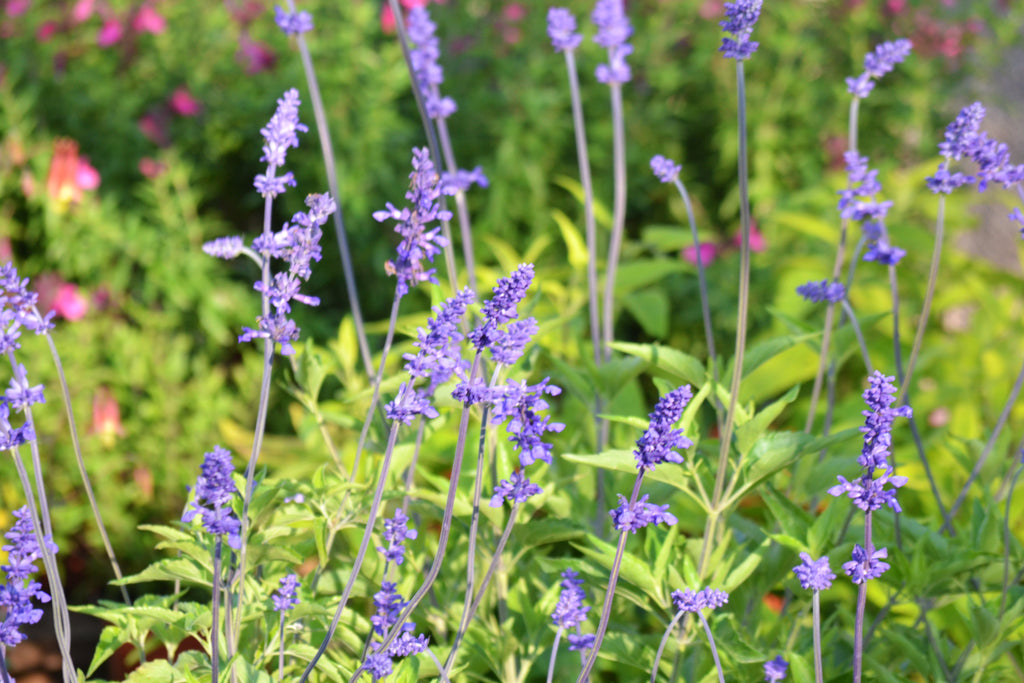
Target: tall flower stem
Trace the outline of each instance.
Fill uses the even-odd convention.
[[[285,642],[285,611],[282,610],[279,620],[279,640],[278,665],[278,674],[279,682],[283,683],[283,673],[285,658],[285,650],[284,646]]]
[[[467,275],[467,283],[472,291],[477,292],[476,281],[475,264],[471,225],[465,191],[460,188],[455,193],[456,214],[458,219],[462,243],[464,263]],[[436,123],[441,150],[447,170],[454,177],[458,169],[446,120],[445,118],[437,118]]]
[[[658,667],[668,641],[675,627],[688,612],[679,610],[673,618],[666,629],[665,633],[660,642],[652,665],[652,669],[650,679],[650,683],[655,683],[657,678]]]
[[[362,540],[331,623],[324,638],[300,679],[300,683],[306,681],[314,669],[317,662],[324,654],[340,622],[341,617],[355,583],[357,579],[369,545],[387,481],[393,452],[401,422],[395,419],[392,424],[379,475]]]
[[[344,222],[333,147],[323,102],[307,42],[301,32],[296,34],[298,45],[312,105],[330,193],[336,202],[337,208],[333,215],[333,220],[350,308],[355,326],[360,354],[367,375],[372,377],[372,357],[366,335]],[[296,10],[294,0],[288,0],[289,11],[294,14]]]
[[[709,644],[718,675],[719,683],[725,683],[724,674],[721,665],[720,659],[710,626],[706,619],[700,611],[696,612],[702,624],[709,641]]]
[[[80,442],[71,403],[69,389],[61,360],[54,341],[51,335],[47,332],[45,335],[56,370],[61,391],[61,397],[68,423],[72,444],[83,485],[107,555],[116,579],[120,581],[123,576],[107,531],[103,521],[93,489],[85,465]],[[126,605],[132,605],[131,600],[125,585],[119,585],[120,591]],[[39,311],[35,308],[34,313],[41,318]]]
[[[1006,513],[1004,517],[1004,527],[1003,578],[998,619],[1001,620],[1005,612],[1010,584],[1010,547],[1011,541],[1010,518],[1013,493],[1024,465],[1024,442],[1017,449],[1018,461],[1012,477],[1006,499]]]
[[[611,82],[610,86],[613,138],[613,172],[614,184],[612,229],[606,267],[605,288],[603,306],[603,344],[605,362],[612,358],[610,344],[614,339],[614,297],[616,273],[624,235],[625,222],[627,182],[625,151],[625,138],[622,89],[621,83]]]
[[[430,567],[420,587],[407,604],[395,621],[393,627],[382,638],[379,648],[384,651],[399,634],[404,623],[430,590],[439,573],[445,557],[453,519],[455,500],[464,457],[470,412],[470,405],[463,408],[456,447],[452,463],[449,490],[443,515],[438,547]],[[471,383],[481,366],[481,353],[477,352],[467,378]],[[314,659],[298,683],[305,683],[314,664]],[[360,674],[359,670],[350,679],[350,683],[354,682]]]
[[[397,35],[413,86],[412,90],[426,135],[432,159],[436,168],[441,168],[441,156],[439,143],[431,118],[427,112],[422,94],[416,84],[416,77],[411,56],[408,33],[406,29],[403,11],[398,0],[387,0],[395,19]],[[446,267],[450,285],[453,291],[457,290],[457,273],[450,222],[446,219],[440,221],[443,235],[447,243],[444,249]],[[446,201],[443,194],[441,198],[442,209],[445,208]]]
[[[867,595],[867,578],[866,575],[859,585],[854,630],[853,673],[853,683],[860,683],[862,675],[864,640],[863,630]],[[872,511],[865,511],[864,537],[866,558],[864,563],[870,563],[874,551],[872,540]]]
[[[750,217],[748,175],[748,160],[744,69],[742,60],[736,60],[738,103],[738,128],[739,136],[738,159],[738,177],[741,217],[741,232],[739,294],[736,340],[733,373],[730,385],[729,403],[726,413],[725,426],[721,433],[721,443],[712,498],[712,509],[706,523],[697,570],[702,579],[709,548],[717,531],[717,522],[719,518],[719,506],[724,486],[742,374],[746,339],[749,298],[750,264]]]
[[[818,368],[813,385],[804,432],[810,433],[815,417],[816,409],[820,396],[828,358],[835,313],[835,304],[829,301],[826,311]],[[856,153],[858,145],[858,123],[860,98],[855,96],[851,102],[848,120],[848,151]],[[849,219],[843,218],[840,224],[840,231],[832,274],[832,280],[837,281],[841,273],[842,265],[845,255],[845,249],[848,231]]]
[[[219,681],[219,656],[220,606],[221,596],[220,585],[222,558],[222,536],[217,535],[214,546],[213,561],[212,594],[211,616],[212,620],[210,637],[212,682]]]
[[[823,662],[821,638],[820,590],[814,590],[812,596],[813,624],[813,643],[815,667],[815,679],[816,683],[823,683],[824,679],[823,670]]]

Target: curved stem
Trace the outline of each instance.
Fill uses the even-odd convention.
[[[622,92],[622,84],[612,82],[610,86],[613,135],[613,169],[614,185],[613,208],[613,222],[606,267],[606,276],[603,306],[603,331],[604,358],[607,362],[611,357],[610,343],[614,340],[614,294],[617,268],[624,234],[625,224],[627,182],[625,152],[625,137]]]
[[[475,264],[471,226],[465,190],[458,189],[455,195],[456,213],[459,224],[463,251],[464,263],[467,274],[467,284],[473,292],[477,292],[475,269]],[[446,118],[437,118],[436,123],[440,145],[447,170],[454,177],[458,169],[447,125]]]
[[[666,629],[665,633],[660,642],[653,663],[650,679],[650,683],[655,683],[657,677],[658,667],[665,648],[675,626],[684,616],[687,612],[680,610],[673,618]]]
[[[337,173],[332,141],[322,98],[308,46],[303,34],[299,33],[296,38],[313,108],[330,194],[335,199],[336,207],[333,217],[336,238],[338,243],[344,279],[353,320],[356,329],[358,346],[367,376],[372,376],[372,356],[368,343],[357,290],[350,251],[343,219],[341,195],[339,189]],[[289,11],[294,14],[296,10],[294,0],[288,0]]]
[[[815,668],[815,679],[816,683],[823,683],[824,679],[823,672],[823,663],[821,639],[820,595],[818,590],[814,589],[812,597],[813,617],[813,641]]]
[[[719,683],[725,683],[724,675],[717,649],[709,624],[706,619],[700,611],[698,611],[697,615],[701,622],[708,638],[710,647],[715,665],[718,673]]]
[[[388,354],[393,341],[401,298],[396,295],[391,310],[389,324],[381,357],[373,383],[373,388],[370,406],[362,427],[351,471],[353,481],[358,477],[360,460],[376,410],[380,394],[380,387]]]
[[[853,683],[860,683],[862,675],[864,640],[863,626],[866,607],[867,589],[867,577],[865,576],[859,586],[856,611],[855,623],[853,661]],[[865,566],[870,564],[874,550],[872,540],[872,511],[866,511],[865,516],[864,536],[866,557]]]
[[[563,627],[559,627],[556,632],[556,636],[553,642],[551,655],[546,679],[547,683],[553,683],[553,677],[555,664],[557,657],[560,640],[564,629]]]
[[[853,310],[846,298],[844,298],[841,303],[846,318],[850,323],[858,342],[858,346],[860,350],[867,374],[871,375],[874,371],[863,334]]]
[[[1017,451],[1019,456],[1018,463],[1011,480],[1006,500],[1006,513],[1004,519],[1003,581],[998,619],[1001,620],[1005,612],[1009,589],[1010,581],[1010,545],[1011,541],[1010,520],[1011,505],[1013,493],[1024,465],[1024,456],[1019,455],[1024,452],[1024,442],[1022,442]]]
[[[221,599],[220,588],[220,580],[222,556],[222,537],[218,534],[215,541],[213,559],[212,596],[211,614],[212,620],[210,637],[212,682],[219,682],[219,659],[220,603]]]

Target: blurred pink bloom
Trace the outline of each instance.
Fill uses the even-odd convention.
[[[394,14],[389,4],[386,4],[382,7],[380,19],[382,32],[388,35],[393,35],[396,31],[396,23]]]
[[[88,310],[88,299],[82,295],[77,285],[65,282],[59,285],[56,295],[50,305],[49,310],[55,311],[57,315],[70,321],[75,321],[84,317]]]
[[[201,105],[199,101],[195,99],[185,87],[178,87],[172,94],[169,101],[169,105],[172,110],[179,115],[189,117],[197,115],[201,110]]]
[[[80,157],[76,174],[76,182],[81,189],[89,191],[97,189],[99,187],[101,180],[99,172],[91,165],[86,157]]]
[[[244,66],[247,74],[252,75],[262,72],[272,67],[276,60],[276,56],[266,44],[253,40],[243,33],[239,40],[239,48],[235,56],[237,61]]]
[[[132,27],[135,32],[146,32],[154,34],[162,34],[166,29],[166,19],[149,5],[142,5],[132,20]]]
[[[103,443],[109,447],[114,443],[116,437],[125,437],[125,431],[122,424],[120,409],[116,399],[108,388],[101,386],[94,396],[92,422],[89,432],[98,435]]]
[[[504,19],[515,22],[523,20],[525,17],[527,12],[526,7],[522,4],[517,2],[513,2],[503,8],[502,13]]]
[[[95,11],[95,0],[77,0],[71,11],[71,21],[75,24],[79,24],[89,19]]]
[[[144,176],[151,179],[159,176],[166,168],[163,163],[148,157],[144,157],[140,159],[138,166],[140,173]]]
[[[7,0],[5,6],[5,10],[8,17],[16,17],[25,13],[31,4],[30,0]]]
[[[0,240],[0,261],[7,262],[13,260],[13,251],[11,241],[9,237],[2,237]]]
[[[765,251],[766,246],[766,242],[762,233],[758,230],[757,223],[754,221],[751,222],[750,245],[751,251],[758,253]],[[736,247],[740,247],[742,239],[742,235],[738,232],[731,240],[731,244]]]
[[[886,10],[892,14],[899,14],[903,12],[906,8],[907,4],[906,0],[887,0],[886,5]]]
[[[167,115],[163,112],[150,112],[143,115],[138,121],[138,126],[141,132],[149,139],[157,145],[161,147],[169,146],[170,142],[166,127],[166,121]]]
[[[39,26],[36,33],[36,39],[40,42],[47,42],[58,30],[59,27],[56,21],[46,21]]]
[[[706,266],[715,260],[718,256],[720,252],[720,248],[717,244],[711,243],[700,243],[699,248],[701,265]],[[695,265],[697,264],[697,247],[689,246],[682,249],[682,257],[687,261]]]
[[[233,19],[243,27],[246,27],[263,14],[266,10],[264,5],[256,0],[226,0],[225,4]]]
[[[97,42],[100,47],[109,47],[120,41],[123,36],[123,28],[121,22],[116,19],[109,19],[104,23],[99,32],[97,38]]]
[[[724,14],[724,4],[723,0],[706,0],[699,9],[698,13],[701,18],[707,20],[719,18]]]
[[[410,9],[422,7],[426,7],[429,3],[429,0],[401,0],[400,2],[401,6],[405,9]]]

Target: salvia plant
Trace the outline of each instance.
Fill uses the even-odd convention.
[[[934,248],[920,310],[907,322],[905,265],[920,256],[902,242],[905,217],[890,219],[904,193],[886,192],[889,170],[858,147],[862,103],[885,86],[885,76],[914,58],[912,41],[893,37],[864,55],[862,72],[845,80],[849,102],[843,180],[828,218],[832,268],[794,289],[810,306],[808,320],[785,320],[794,334],[748,345],[756,207],[750,193],[748,114],[747,65],[772,52],[772,36],[758,27],[780,4],[748,0],[724,3],[719,52],[735,85],[737,245],[735,321],[713,316],[714,273],[685,180],[710,169],[689,169],[660,153],[650,156],[651,177],[628,181],[626,114],[639,40],[625,0],[596,0],[586,28],[568,7],[546,9],[551,52],[563,54],[577,163],[582,232],[567,217],[560,226],[582,261],[580,307],[560,309],[558,294],[568,286],[534,249],[527,258],[507,244],[485,252],[488,241],[474,234],[467,191],[491,184],[482,168],[460,169],[454,153],[461,125],[471,125],[445,84],[446,37],[432,15],[461,10],[388,0],[424,132],[413,148],[404,197],[371,213],[396,246],[381,270],[395,280],[388,321],[372,327],[364,324],[348,237],[329,126],[307,38],[317,34],[313,15],[290,0],[274,10],[274,23],[297,46],[306,85],[285,90],[262,130],[262,170],[252,181],[264,209],[260,234],[217,238],[201,247],[210,257],[253,261],[260,314],[236,333],[241,353],[261,358],[254,426],[237,450],[210,444],[179,518],[142,526],[163,555],[140,573],[123,575],[99,514],[52,331],[54,322],[13,262],[0,267],[0,342],[12,377],[0,401],[0,444],[13,460],[26,504],[13,512],[0,599],[0,677],[10,682],[9,655],[48,610],[65,682],[97,679],[106,660],[128,647],[136,681],[552,681],[901,680],[1024,680],[1024,549],[1013,499],[1024,459],[1003,433],[1024,381],[1023,366],[997,422],[956,488],[910,395],[939,278],[947,197],[967,186],[1008,191],[1018,201],[1007,217],[1024,231],[1024,165],[1012,164],[1010,148],[983,131],[984,105],[967,104],[937,142],[940,161],[918,189],[936,194]],[[630,187],[660,182],[676,188],[688,226],[675,228],[692,249],[707,357],[670,345],[630,342],[617,335]],[[81,488],[91,505],[122,600],[69,606],[51,527],[61,508],[47,493],[47,436],[37,431],[32,411],[53,410],[53,390],[34,383],[22,357],[26,331],[45,338],[60,379],[58,390],[76,446]],[[343,418],[330,421],[322,409],[329,351],[303,335],[296,319],[321,301],[309,292],[313,273],[329,269],[321,242],[331,222],[351,314],[349,364],[363,371],[340,376]],[[313,413],[327,458],[305,480],[280,476],[264,463],[275,366],[304,410]],[[806,416],[796,411],[798,383],[763,396],[749,390],[755,372],[795,346],[812,350]],[[289,169],[288,155],[315,131],[324,155],[326,193]],[[106,623],[91,662],[72,661],[73,612],[91,614]],[[587,119],[607,118],[613,144],[593,169]],[[275,224],[275,203],[295,187],[305,192],[304,209]],[[607,111],[584,111],[583,79],[607,86]],[[595,173],[610,178],[611,197],[596,197]],[[569,353],[551,339],[581,330]],[[723,326],[735,338],[731,356],[720,354]],[[806,420],[802,430],[771,427],[786,418]],[[987,461],[1010,452],[1000,475]],[[303,98],[311,105],[314,124],[301,118]],[[581,75],[578,59],[598,66]]]

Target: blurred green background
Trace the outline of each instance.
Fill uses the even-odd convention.
[[[256,235],[263,205],[251,182],[260,169],[260,132],[284,89],[297,86],[303,94],[302,119],[314,126],[297,49],[272,23],[272,5],[257,0],[83,3],[6,0],[0,23],[0,250],[53,299],[66,284],[87,303],[84,316],[59,320],[55,335],[67,370],[90,471],[123,564],[136,571],[152,558],[151,542],[134,531],[136,524],[177,518],[204,452],[217,442],[243,451],[254,420],[260,352],[235,342],[241,326],[252,324],[259,307],[251,264],[218,262],[199,251],[202,242],[226,234]],[[909,36],[916,44],[912,57],[885,78],[861,107],[860,148],[879,169],[886,197],[895,200],[889,231],[909,255],[900,267],[904,347],[909,347],[930,259],[936,203],[922,182],[936,165],[941,129],[980,91],[994,110],[1019,111],[1023,86],[994,88],[1020,40],[1024,8],[1014,3],[819,0],[768,3],[755,37],[762,48],[747,65],[753,215],[765,245],[754,257],[750,342],[819,329],[822,311],[798,299],[794,286],[829,274],[838,224],[835,191],[844,185],[842,162],[849,100],[843,78],[860,73],[862,56],[880,41]],[[724,247],[708,269],[718,348],[730,355],[735,324],[738,218],[734,64],[717,54],[723,5],[715,0],[639,0],[626,3],[634,26],[633,80],[625,89],[629,192],[617,336],[630,341],[660,341],[702,358],[706,355],[694,267],[679,255],[689,242],[682,202],[649,173],[648,158],[663,153],[683,163],[682,177],[695,201],[702,240]],[[585,277],[554,217],[564,211],[582,232],[581,208],[570,190],[578,176],[563,58],[547,42],[543,2],[453,1],[431,7],[442,45],[446,92],[460,105],[450,122],[461,167],[484,166],[492,187],[469,192],[480,272],[524,253],[536,256],[540,289],[574,304],[544,339],[556,358],[572,361],[586,355]],[[366,319],[385,319],[394,289],[382,270],[397,239],[369,215],[404,194],[411,147],[425,143],[396,38],[382,25],[381,2],[300,2],[316,19],[309,41],[328,112],[339,167],[343,208]],[[943,490],[956,490],[1001,408],[1017,370],[1022,325],[1016,241],[995,249],[999,262],[976,257],[979,200],[998,205],[1004,197],[954,196],[947,209],[948,241],[941,282],[914,388],[915,411],[931,425],[926,442],[942,463]],[[106,575],[73,463],[49,356],[40,340],[28,339],[21,354],[33,380],[48,385],[48,405],[37,413],[58,538],[83,595],[102,589],[84,577]],[[591,75],[604,54],[590,42],[589,2],[571,2],[588,39],[578,52],[597,197],[607,207],[611,198],[609,94]],[[279,382],[275,386],[267,461],[276,466],[315,468],[324,450]],[[308,288],[324,305],[299,314],[304,336],[323,342],[336,338],[347,308],[334,236],[326,231],[323,259]],[[758,370],[745,385],[744,397],[762,402],[813,376],[815,349],[799,344]],[[72,138],[102,181],[71,202],[52,191],[55,141]],[[306,193],[326,190],[318,144],[312,131],[288,157],[300,185],[274,207],[278,222],[300,209]],[[862,315],[883,314],[889,307],[885,272],[865,263],[851,301]],[[842,427],[858,423],[862,369],[854,361],[840,374]],[[867,330],[874,360],[892,375],[891,320],[878,315]],[[20,494],[11,467],[0,471],[3,508],[18,505]],[[999,206],[980,215],[996,226],[1000,240],[1013,231]],[[801,428],[806,394],[778,425]],[[415,292],[402,312],[427,309],[427,296]],[[643,416],[647,402],[621,410]]]

